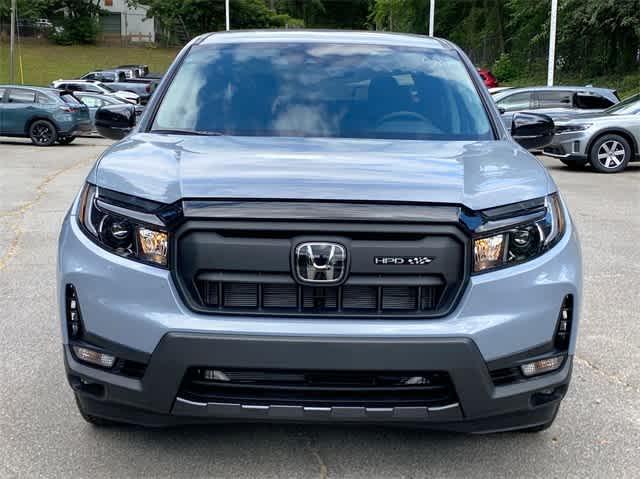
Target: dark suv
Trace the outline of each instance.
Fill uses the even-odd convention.
[[[92,126],[88,108],[74,97],[71,92],[48,88],[5,85],[0,85],[0,136],[29,137],[37,146],[49,146],[57,142],[61,144],[70,144],[78,134],[91,132]]]

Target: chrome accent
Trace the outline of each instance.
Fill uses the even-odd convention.
[[[258,416],[285,419],[334,420],[338,421],[345,420],[364,421],[377,419],[387,421],[446,421],[463,419],[459,402],[439,407],[413,406],[382,407],[344,406],[325,407],[294,405],[266,405],[246,404],[211,402],[213,403],[200,403],[177,397],[172,413],[183,416],[194,415],[198,416],[250,418]]]
[[[294,271],[296,279],[301,283],[306,284],[336,284],[342,281],[346,277],[347,261],[347,251],[345,247],[337,243],[323,242],[305,242],[296,246],[294,252]]]
[[[452,404],[444,406],[434,407],[429,407],[428,410],[434,412],[438,411],[442,411],[457,408],[461,407],[459,403],[452,403]]]

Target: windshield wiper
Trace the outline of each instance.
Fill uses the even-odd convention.
[[[225,134],[221,132],[217,131],[198,130],[182,129],[154,129],[149,131],[149,133],[170,134],[186,135],[205,136],[224,136]]]

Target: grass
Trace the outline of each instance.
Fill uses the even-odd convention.
[[[179,49],[137,47],[91,46],[61,46],[44,43],[33,43],[23,42],[20,46],[25,84],[45,86],[50,84],[54,80],[62,78],[76,78],[91,70],[112,67],[124,64],[147,64],[152,72],[164,72],[171,63]],[[0,43],[0,84],[9,82],[9,67],[8,63],[9,47],[7,43]],[[20,78],[18,73],[18,84]]]
[[[60,46],[47,43],[35,43],[23,41],[20,48],[24,73],[24,84],[47,85],[54,80],[62,78],[75,78],[91,70],[111,67],[123,64],[136,64],[140,63],[149,65],[151,71],[164,72],[171,63],[179,50],[175,49],[143,47],[91,46]],[[560,85],[592,85],[617,89],[621,98],[640,92],[640,71],[623,76],[615,75],[588,77],[578,77],[559,73],[556,83]],[[522,77],[504,84],[514,86],[546,85],[546,70],[539,75]],[[9,52],[8,43],[0,43],[0,83],[8,83],[8,60]]]

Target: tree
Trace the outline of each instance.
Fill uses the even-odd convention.
[[[59,11],[64,11],[64,18],[59,25],[61,29],[53,32],[53,38],[56,42],[64,44],[78,43],[87,44],[95,43],[100,29],[99,16],[104,12],[100,6],[99,0],[49,0],[48,11],[52,13]]]

